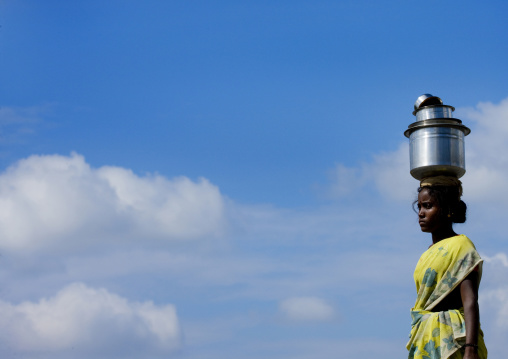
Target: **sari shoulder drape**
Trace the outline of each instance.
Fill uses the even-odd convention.
[[[463,309],[456,309],[439,312],[432,312],[433,308],[456,288],[473,270],[477,269],[480,281],[482,274],[482,265],[483,261],[479,255],[473,243],[464,235],[457,235],[443,240],[433,245],[423,254],[418,262],[414,273],[417,295],[415,306],[411,309],[412,325],[409,342],[407,344],[410,359],[438,359],[455,358],[462,358],[460,349],[465,343],[466,330]],[[483,334],[480,329],[479,342],[479,352],[482,359],[487,358],[487,352],[483,340]]]

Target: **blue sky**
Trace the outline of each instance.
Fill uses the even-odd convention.
[[[0,2],[0,167],[0,338],[2,357],[51,358],[147,358],[312,358],[316,357],[387,358],[406,355],[405,344],[409,329],[409,310],[414,301],[413,268],[431,238],[420,233],[411,206],[417,182],[410,177],[407,144],[402,133],[413,120],[412,103],[423,93],[433,93],[457,108],[456,114],[473,132],[466,138],[467,174],[463,177],[469,221],[456,229],[470,236],[486,260],[481,296],[483,326],[491,355],[501,354],[508,328],[500,318],[508,319],[508,250],[504,233],[505,178],[508,173],[508,80],[507,5],[500,1],[478,2],[346,1],[19,1]]]

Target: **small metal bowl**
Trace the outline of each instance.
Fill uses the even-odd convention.
[[[414,105],[414,110],[416,111],[421,108],[426,106],[435,105],[443,105],[443,104],[442,100],[438,97],[430,94],[424,94],[420,96],[419,96],[416,101]]]

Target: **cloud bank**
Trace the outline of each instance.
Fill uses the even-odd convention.
[[[220,234],[223,228],[224,202],[218,188],[202,177],[196,182],[182,176],[171,180],[158,175],[139,176],[125,168],[106,166],[96,169],[90,167],[81,155],[73,154],[69,156],[32,156],[16,163],[0,175],[0,249],[13,250],[31,250],[56,244],[60,247],[89,245],[96,241],[104,242],[134,238],[189,239]]]
[[[463,181],[469,198],[475,201],[499,202],[508,199],[508,194],[504,189],[508,172],[508,144],[506,140],[508,136],[508,97],[497,104],[486,102],[480,103],[474,108],[457,109],[457,114],[465,118],[467,123],[471,123],[472,132],[466,139],[467,172]]]
[[[2,350],[35,355],[58,351],[62,352],[73,350],[73,357],[87,354],[112,352],[129,356],[130,351],[144,351],[146,355],[172,352],[180,346],[180,330],[176,311],[173,305],[156,306],[151,302],[138,303],[129,301],[104,289],[96,289],[88,287],[81,283],[74,283],[67,286],[50,298],[44,298],[36,302],[23,302],[15,305],[0,300],[0,341]]]

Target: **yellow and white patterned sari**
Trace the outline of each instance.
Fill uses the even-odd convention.
[[[412,327],[407,348],[409,352],[409,359],[459,359],[463,358],[463,351],[459,349],[465,344],[466,336],[466,331],[463,308],[437,312],[431,310],[444,298],[448,295],[476,268],[481,279],[483,262],[471,241],[464,235],[458,235],[440,241],[432,246],[421,256],[414,273],[417,292],[417,299],[415,305],[411,310],[412,322]],[[483,333],[480,328],[478,342],[479,348],[478,352],[481,359],[487,359],[487,351],[483,339]]]

